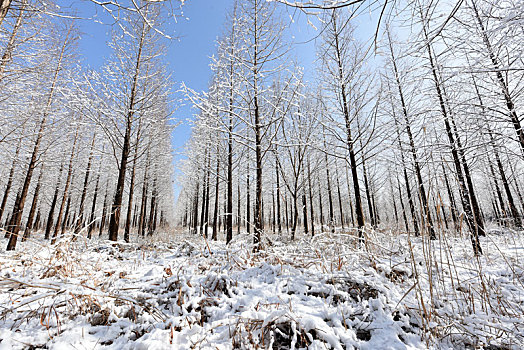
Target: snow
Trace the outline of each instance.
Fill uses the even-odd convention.
[[[459,349],[464,348],[519,349],[524,347],[524,241],[520,233],[493,227],[487,236],[481,238],[484,255],[478,258],[472,254],[468,237],[449,234],[437,241],[370,230],[365,247],[359,248],[355,236],[339,232],[301,238],[294,242],[270,235],[264,250],[254,253],[249,235],[237,236],[229,246],[190,235],[176,235],[166,242],[115,243],[107,241],[72,240],[67,234],[53,248],[37,237],[14,252],[0,251],[0,349],[201,349],[264,348],[287,349]]]

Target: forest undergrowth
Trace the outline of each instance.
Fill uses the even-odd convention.
[[[476,257],[472,252],[468,237],[452,233],[442,234],[436,241],[390,232],[366,231],[364,246],[359,247],[357,236],[347,232],[325,233],[310,237],[300,236],[294,241],[270,235],[264,239],[264,249],[253,254],[252,236],[239,235],[228,245],[188,234],[160,235],[155,240],[128,244],[105,241],[92,241],[65,235],[52,247],[37,234],[17,252],[0,250],[0,349],[300,349],[519,349],[524,347],[524,241],[521,233],[492,226],[486,237],[480,237],[484,255]]]

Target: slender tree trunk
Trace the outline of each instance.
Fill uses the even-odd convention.
[[[249,236],[251,229],[251,212],[250,185],[250,174],[249,161],[248,159],[247,170],[247,199],[246,208],[246,221],[247,233]]]
[[[84,209],[85,201],[87,194],[89,179],[91,168],[93,156],[93,151],[95,142],[96,134],[94,134],[92,139],[90,153],[88,161],[87,167],[84,179],[83,188],[81,196],[78,214],[78,220],[75,226],[75,235],[79,235],[80,231],[84,224]]]
[[[254,102],[255,110],[255,141],[256,183],[255,200],[254,223],[254,238],[255,250],[261,245],[261,238],[263,229],[262,210],[263,212],[262,201],[262,158],[261,131],[262,127],[260,119],[257,93],[255,92]]]
[[[310,214],[310,219],[311,233],[313,237],[315,235],[314,214],[313,194],[311,176],[310,160],[308,156],[307,168],[308,174],[308,184],[309,194]]]
[[[124,242],[130,242],[130,231],[132,220],[133,199],[134,193],[135,182],[136,172],[136,164],[138,156],[138,145],[139,137],[137,134],[137,139],[136,144],[134,149],[133,162],[132,164],[130,184],[129,190],[128,203],[126,217],[126,221],[124,231]]]
[[[504,200],[498,182],[490,157],[488,155],[488,165],[492,178],[493,183],[495,188],[495,193],[494,198],[497,198],[499,202],[500,207],[502,210],[504,216],[506,217],[507,213],[504,203]]]
[[[322,189],[321,184],[320,177],[317,176],[318,183],[318,187],[319,207],[319,216],[321,228],[321,233],[324,232],[324,221],[323,206],[322,193]]]
[[[61,234],[62,235],[64,233],[65,229],[70,227],[70,223],[71,219],[70,215],[71,195],[68,195],[68,198],[65,211],[64,214],[64,218],[62,222],[60,235]],[[74,182],[73,180],[70,182]]]
[[[33,150],[24,181],[20,197],[15,203],[13,212],[15,213],[14,220],[14,228],[9,240],[6,250],[15,250],[19,232],[22,217],[26,199],[35,166],[37,161],[39,149],[43,135],[49,110],[52,103],[58,77],[60,71],[65,50],[69,41],[69,35],[71,34],[72,26],[71,26],[68,31],[60,52],[49,93],[47,97],[47,101],[40,124],[36,139],[34,145]],[[0,25],[7,12],[10,2],[9,0],[3,0],[3,2],[0,6]],[[5,8],[5,13],[3,12]]]
[[[199,198],[199,186],[200,182],[198,181],[197,180],[194,198],[193,213],[193,234],[197,235],[198,231],[198,210],[199,202],[198,204]],[[141,218],[139,222],[139,229],[141,226],[142,214],[142,212],[140,216]],[[141,212],[144,206],[143,203],[141,207],[142,207]]]
[[[142,190],[141,207],[138,226],[138,236],[145,236],[145,232],[146,218],[145,218],[147,210],[147,198],[149,177],[150,157],[150,148],[148,148],[147,155],[147,161],[142,183]],[[197,182],[196,202],[195,215],[198,215],[198,202],[199,192],[198,194],[199,186],[199,182]],[[195,234],[197,233],[198,221],[198,216],[196,216],[194,221],[195,225]]]
[[[512,174],[513,180],[514,178],[514,183],[517,194],[518,195],[522,210],[523,214],[524,212],[524,200],[518,183],[517,174],[515,173],[515,169],[513,165],[510,161],[508,161],[509,167],[510,165],[510,170]]]
[[[406,231],[409,231],[409,223],[407,217],[407,212],[404,204],[402,191],[399,177],[398,176],[398,172],[396,178],[397,182],[397,186],[399,193],[399,199],[401,206],[402,212],[405,228]]]
[[[308,225],[308,221],[307,204],[306,193],[305,184],[302,188],[302,200],[303,218],[304,234],[307,235],[309,234]]]
[[[388,179],[390,187],[391,196],[391,200],[393,204],[394,214],[396,227],[398,231],[400,224],[399,219],[397,206],[395,197],[393,185],[391,177],[388,178]],[[388,174],[391,174],[391,170],[389,168],[388,170]]]
[[[34,230],[39,230],[41,227],[41,213],[40,209],[38,209],[36,217],[32,226]]]
[[[408,175],[406,167],[406,161],[404,155],[400,138],[400,131],[396,116],[394,110],[393,113],[397,134],[397,139],[399,146],[399,150],[401,157],[401,161],[403,170],[404,180],[406,188],[406,192],[408,197],[408,202],[410,209],[414,230],[415,236],[419,236],[420,232],[418,224],[418,221],[412,193]],[[409,226],[406,226],[406,230],[409,231]],[[400,187],[399,188],[399,192],[401,192]]]
[[[12,0],[0,0],[0,28],[2,24],[2,23],[10,8]]]
[[[68,169],[63,196],[58,213],[57,221],[56,222],[53,235],[52,237],[51,244],[55,244],[59,229],[61,228],[62,216],[66,202],[69,196],[69,187],[70,187],[73,170],[73,164],[78,136],[78,127],[76,128],[75,134],[71,151]]]
[[[337,189],[338,199],[339,209],[340,219],[340,223],[343,230],[344,228],[344,211],[342,205],[342,199],[340,185],[338,167],[336,163],[335,162],[336,179]]]
[[[354,213],[351,196],[351,191],[350,180],[349,169],[347,165],[347,162],[344,163],[344,164],[346,175],[346,182],[348,193],[348,198],[350,205],[350,209],[351,223],[354,228],[355,226],[355,222]]]
[[[201,212],[200,217],[200,224],[199,233],[202,237],[204,234],[204,228],[206,224],[206,215],[205,211],[206,205],[206,190],[207,186],[206,179],[206,169],[203,169],[203,177],[202,196]],[[206,161],[207,159],[207,151],[204,158]]]
[[[332,196],[331,179],[330,173],[329,170],[329,165],[328,161],[327,154],[325,154],[326,172],[328,198],[329,212],[329,220],[328,225],[333,233],[335,232],[334,217],[334,209]]]
[[[228,244],[231,242],[233,233],[233,149],[232,145],[233,141],[232,139],[233,135],[232,136],[233,128],[232,115],[230,112],[230,120],[228,130],[229,130],[228,137],[228,142],[227,175],[227,204],[225,220],[226,244]],[[230,106],[232,105],[232,101],[230,101]]]
[[[99,233],[99,237],[102,237],[103,231],[106,225],[107,215],[107,211],[109,199],[109,176],[106,180],[106,187],[103,205],[102,213],[100,222]]]
[[[281,235],[282,231],[281,214],[281,204],[280,199],[281,195],[280,180],[280,176],[278,166],[278,160],[275,156],[275,161],[276,183],[276,218],[278,230],[278,234]]]
[[[241,226],[242,222],[241,215],[241,200],[240,181],[240,176],[238,176],[237,189],[237,235],[240,235],[241,231]]]
[[[14,157],[12,162],[10,171],[8,176],[8,180],[0,206],[0,221],[1,221],[3,214],[7,201],[12,185],[14,177],[14,173],[19,156],[22,141],[23,137],[20,137],[16,148]]]
[[[45,236],[44,236],[46,240],[50,238],[51,229],[52,229],[54,221],[54,212],[56,205],[56,204],[58,197],[59,189],[61,185],[61,180],[63,169],[63,165],[64,160],[62,159],[55,189],[52,201],[50,206],[45,232]]]
[[[95,226],[95,215],[97,199],[99,189],[100,173],[100,169],[101,171],[100,167],[99,169],[96,182],[95,187],[91,209],[91,211],[87,227],[87,232],[88,230],[87,237],[90,240],[92,236],[92,232]]]
[[[365,224],[360,191],[360,187],[358,179],[357,165],[351,126],[351,118],[349,112],[349,108],[346,91],[346,85],[344,77],[342,55],[339,40],[340,32],[337,27],[337,23],[334,17],[335,11],[333,11],[333,19],[332,23],[333,27],[334,39],[335,39],[333,44],[335,48],[338,67],[339,79],[339,86],[341,90],[340,95],[342,102],[343,111],[345,122],[347,141],[347,145],[349,153],[349,158],[355,197],[355,208],[357,224],[359,231],[359,242],[362,242],[363,238],[363,229]]]
[[[123,143],[117,183],[115,191],[115,195],[110,214],[109,233],[109,240],[114,241],[118,241],[118,235],[122,202],[125,183],[126,169],[128,161],[128,157],[130,152],[130,142],[132,127],[134,120],[135,106],[135,102],[138,86],[138,81],[142,59],[142,53],[147,26],[144,19],[142,25],[141,34],[138,46],[138,50],[135,65],[135,69],[132,82],[128,104],[128,108],[126,118],[126,125]]]
[[[491,140],[492,144],[496,162],[502,182],[508,201],[511,214],[517,227],[521,227],[522,225],[520,215],[516,207],[510,187],[498,152],[495,148],[493,142],[494,142],[492,134],[490,132]],[[497,190],[500,192],[499,188],[497,183]]]
[[[448,178],[447,173],[445,169],[444,162],[444,160],[441,160],[442,169],[446,187],[447,192],[450,203],[450,209],[455,228],[457,231],[460,227],[459,226],[459,222],[457,212],[457,208],[455,200]]]
[[[22,0],[21,3],[18,14],[17,19],[13,27],[7,44],[1,59],[0,62],[0,81],[2,80],[5,69],[7,65],[11,60],[13,51],[15,47],[15,41],[19,30],[22,24],[23,16],[27,2],[27,0]],[[5,14],[2,15],[3,11],[7,12],[7,8],[3,8],[5,4],[8,8],[11,0],[0,0],[0,28]]]
[[[297,200],[298,192],[295,188],[295,191],[291,194],[293,202],[292,212],[293,216],[292,220],[291,236],[291,240],[294,240],[295,238],[296,229],[298,224],[298,198]]]
[[[148,236],[152,236],[155,231],[156,227],[156,212],[157,190],[157,181],[156,174],[153,180],[153,185],[150,202],[150,210],[149,219],[147,224],[148,230]]]
[[[217,223],[218,225],[218,217],[219,203],[218,205],[219,199],[219,184],[220,162],[219,151],[217,148],[217,159],[216,172],[215,193],[215,201],[214,206],[212,234],[212,240],[217,240],[218,232]],[[227,210],[229,210],[229,206],[228,204]],[[232,211],[232,206],[231,209]]]
[[[499,62],[496,56],[486,31],[484,24],[481,19],[476,5],[475,1],[471,1],[472,8],[478,23],[482,38],[486,47],[490,59],[494,69],[495,74],[505,100],[511,122],[516,132],[518,141],[521,147],[521,151],[524,152],[524,131],[521,125],[520,120],[517,114],[515,105],[513,99],[509,90],[509,86],[502,73]]]
[[[363,169],[364,181],[366,196],[368,204],[368,208],[370,216],[371,221],[371,225],[375,228],[377,224],[376,219],[374,213],[373,201],[371,195],[370,186],[369,184],[367,170],[364,155],[362,155],[362,165]]]
[[[22,242],[23,242],[30,238],[30,235],[32,230],[34,226],[33,224],[36,211],[38,203],[38,199],[41,186],[42,178],[44,171],[44,166],[42,163],[42,165],[35,189],[29,214],[27,221],[26,227],[24,231],[24,234],[22,238]]]
[[[210,192],[210,183],[211,161],[211,157],[209,154],[206,169],[206,176],[205,203],[205,209],[204,234],[206,238],[208,238],[209,220],[209,214]]]
[[[289,232],[289,218],[288,207],[287,192],[285,192],[284,198],[285,208],[285,212],[286,228],[286,232],[290,233]]]
[[[428,57],[431,69],[439,103],[444,119],[447,134],[459,182],[459,187],[461,190],[461,194],[462,202],[468,225],[471,231],[471,239],[473,250],[476,255],[482,254],[482,251],[478,237],[484,233],[483,221],[478,212],[476,212],[472,196],[475,194],[469,192],[462,171],[459,156],[459,151],[456,149],[462,147],[455,140],[446,108],[444,99],[433,58],[431,46],[427,40],[428,38],[426,27],[424,23],[423,28],[424,34],[426,41],[426,46],[428,53]],[[472,180],[467,173],[466,178],[468,182]]]
[[[389,31],[387,31],[390,51],[392,60],[396,83],[398,88],[403,113],[406,126],[406,130],[408,137],[414,164],[419,190],[419,195],[421,199],[423,210],[424,222],[429,233],[431,239],[436,239],[436,237],[426,195],[425,187],[422,178],[420,164],[419,164],[413,136],[411,130],[410,122],[402,88],[391,41],[389,35]]]
[[[28,191],[30,186],[33,173],[38,157],[39,150],[45,127],[49,111],[53,100],[59,73],[61,70],[64,53],[68,43],[72,27],[70,27],[62,46],[56,67],[54,71],[54,75],[47,99],[43,114],[31,156],[22,188],[20,197],[15,202],[14,210],[13,211],[15,214],[13,223],[14,227],[7,246],[6,250],[15,250],[21,223],[23,212]],[[0,25],[2,18],[2,10],[0,10]],[[9,0],[9,2],[5,8],[6,12],[10,2]],[[6,0],[3,0],[4,2],[2,6],[6,4]]]

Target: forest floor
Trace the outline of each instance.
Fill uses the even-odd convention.
[[[363,248],[352,234],[328,233],[306,238],[302,236],[294,242],[270,236],[261,252],[253,253],[250,236],[236,236],[230,246],[187,234],[178,234],[155,242],[125,243],[79,239],[73,241],[67,234],[53,248],[38,237],[19,246],[17,252],[5,252],[5,239],[0,240],[0,349],[265,349],[428,349],[524,349],[524,235],[508,230],[491,228],[487,236],[480,239],[485,254],[477,259],[473,254],[468,238],[460,235],[448,235],[436,241],[375,231],[369,233]]]

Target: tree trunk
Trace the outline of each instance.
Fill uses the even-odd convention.
[[[210,192],[210,183],[211,161],[211,155],[209,155],[208,158],[206,169],[206,180],[205,185],[206,183],[205,196],[205,210],[204,231],[204,235],[206,239],[208,238],[209,220],[209,214]]]
[[[509,90],[508,84],[502,74],[498,60],[495,54],[487,33],[476,6],[475,1],[471,1],[472,7],[479,26],[480,32],[496,74],[496,78],[500,85],[506,104],[511,122],[513,125],[516,132],[518,141],[521,147],[521,151],[524,152],[524,131],[521,125],[520,120],[517,114],[515,105]]]
[[[241,201],[240,182],[240,176],[238,176],[237,189],[237,235],[240,235],[241,231],[241,222],[242,224],[241,215]]]
[[[213,216],[212,233],[212,240],[217,240],[218,233],[218,229],[217,224],[218,224],[219,198],[219,184],[220,162],[219,151],[217,148],[217,159],[216,172],[215,193],[215,199]]]
[[[22,238],[22,242],[23,242],[30,238],[30,235],[33,228],[34,217],[35,215],[38,202],[39,193],[40,191],[42,178],[44,171],[44,165],[42,165],[35,189],[29,214],[25,230],[24,229],[24,234]]]
[[[138,157],[138,153],[139,143],[141,137],[141,133],[142,119],[140,119],[137,133],[136,138],[136,143],[134,149],[133,160],[131,172],[130,186],[129,189],[128,203],[126,217],[126,221],[124,231],[124,241],[129,243],[130,239],[130,231],[132,220],[133,199],[134,193],[135,182],[136,172],[136,165]]]
[[[141,205],[140,213],[138,227],[138,236],[145,236],[145,231],[147,202],[148,185],[149,177],[148,179],[149,174],[150,158],[150,150],[148,147],[147,158],[147,162],[146,167],[144,171],[142,190]],[[195,221],[194,219],[195,227],[195,234],[197,233],[198,221],[198,212],[199,182],[197,182],[196,202],[195,213]]]
[[[156,212],[157,190],[157,180],[156,175],[153,181],[153,187],[151,195],[150,206],[150,210],[149,219],[147,224],[148,230],[148,236],[152,236],[156,228],[155,220],[156,216]]]
[[[312,186],[311,176],[310,161],[308,156],[307,168],[308,174],[308,185],[309,193],[310,213],[310,219],[311,233],[313,237],[315,235],[314,220],[314,210]]]
[[[109,240],[114,241],[118,241],[118,234],[122,201],[125,183],[126,170],[130,148],[130,142],[133,120],[134,122],[135,105],[140,67],[142,59],[142,50],[143,50],[145,34],[147,26],[143,19],[141,33],[135,65],[135,71],[133,76],[133,80],[130,91],[129,101],[126,119],[126,127],[124,137],[117,184],[115,191],[115,195],[110,214],[109,235]]]
[[[91,168],[93,156],[93,151],[95,142],[96,134],[94,134],[92,139],[90,153],[88,161],[87,167],[84,179],[83,188],[81,196],[78,214],[78,220],[75,226],[75,235],[79,235],[80,231],[84,224],[84,211],[85,201],[87,194],[89,179]]]
[[[406,188],[408,198],[408,202],[410,209],[414,230],[415,236],[419,236],[420,232],[418,224],[418,220],[412,194],[408,175],[406,167],[406,161],[404,155],[400,138],[400,132],[399,127],[396,116],[393,110],[393,115],[395,123],[397,134],[397,140],[399,145],[399,149],[401,157],[401,161],[403,169],[404,180]],[[409,226],[406,225],[406,230],[409,231]],[[400,182],[399,184],[399,193],[400,191]]]
[[[319,207],[319,216],[321,228],[321,233],[325,232],[324,231],[324,223],[323,206],[322,193],[322,189],[321,184],[320,177],[317,176],[318,183],[318,187]]]
[[[338,66],[340,94],[342,104],[345,123],[347,140],[347,145],[349,153],[350,166],[354,190],[355,200],[355,209],[358,229],[359,231],[359,242],[363,242],[363,229],[365,224],[364,220],[358,175],[356,157],[354,147],[354,141],[352,136],[351,123],[351,118],[349,112],[349,107],[346,92],[346,85],[343,72],[343,64],[341,55],[341,48],[339,42],[339,37],[340,33],[337,27],[335,18],[334,17],[335,11],[333,11],[333,20],[332,22],[335,41],[333,44],[336,51],[336,57]]]
[[[329,170],[329,165],[328,161],[327,154],[325,154],[326,172],[328,198],[329,210],[329,220],[328,225],[331,230],[331,232],[335,233],[334,218],[334,209],[332,195],[331,182],[331,178]]]
[[[199,181],[197,181],[196,186],[194,198],[193,213],[193,234],[197,235],[198,229],[198,221],[199,191]],[[141,212],[139,224],[139,229],[140,231],[142,216],[142,211],[144,207],[143,203],[142,202],[141,211]],[[143,192],[144,194],[144,189]]]
[[[93,200],[91,208],[91,211],[88,223],[88,227],[87,232],[88,230],[87,237],[90,240],[92,236],[92,232],[95,226],[95,215],[96,205],[99,188],[100,175],[100,171],[101,169],[99,168],[93,196]]]
[[[306,195],[305,184],[302,188],[302,200],[303,218],[304,234],[307,235],[309,234],[308,225],[307,206],[307,202]]]
[[[23,16],[25,8],[27,4],[27,0],[22,0],[18,14],[17,19],[13,27],[7,44],[3,55],[0,61],[0,81],[2,80],[4,72],[8,62],[11,60],[12,54],[15,47],[15,42],[18,31],[22,24]],[[0,0],[0,27],[5,16],[8,10],[11,0]]]
[[[416,150],[413,136],[411,130],[410,122],[402,88],[394,54],[391,39],[389,36],[389,31],[387,31],[390,51],[394,70],[395,78],[399,93],[403,113],[406,126],[406,130],[408,137],[416,173],[419,191],[418,190],[422,203],[423,209],[424,223],[431,239],[436,239],[436,236],[433,225],[426,195],[425,187],[422,178],[420,164],[419,164]]]
[[[102,212],[99,230],[99,237],[102,237],[103,231],[106,225],[107,216],[107,212],[109,197],[109,176],[106,181],[106,187],[104,199]]]
[[[7,201],[12,185],[14,177],[14,173],[17,161],[19,157],[19,154],[23,137],[20,137],[16,148],[10,171],[8,176],[8,180],[0,206],[0,221],[1,221],[3,214]]]
[[[69,196],[69,188],[71,183],[71,179],[73,170],[73,162],[75,154],[76,149],[76,145],[78,137],[78,126],[75,132],[75,134],[71,151],[69,164],[68,169],[64,191],[63,195],[58,214],[57,221],[55,225],[54,232],[52,237],[51,244],[55,244],[59,229],[61,228],[62,216],[66,202]]]
[[[23,185],[21,195],[15,203],[13,212],[15,213],[14,220],[14,228],[10,237],[6,250],[14,250],[16,247],[22,217],[26,199],[35,166],[37,161],[39,149],[43,135],[49,110],[52,103],[57,82],[65,50],[69,41],[69,36],[72,30],[72,25],[68,31],[62,46],[56,67],[54,71],[54,75],[43,114],[35,142]],[[0,6],[0,25],[10,4],[10,0],[3,0],[3,2]]]
[[[450,209],[455,229],[460,230],[459,223],[457,212],[457,208],[455,200],[447,175],[444,164],[444,160],[441,160],[442,169],[444,177],[447,192],[450,203]]]
[[[336,163],[335,162],[336,179],[337,189],[338,199],[339,209],[340,219],[340,223],[343,230],[344,228],[344,216],[342,204],[342,199],[340,185],[338,167]]]
[[[425,25],[423,25],[423,29],[426,42],[426,46],[428,53],[428,57],[438,98],[441,111],[443,115],[446,128],[446,131],[450,145],[455,167],[459,181],[459,187],[461,190],[461,194],[462,202],[468,225],[471,231],[471,239],[473,250],[476,255],[482,254],[482,251],[478,237],[484,233],[484,229],[482,219],[474,210],[473,202],[467,187],[462,171],[457,146],[460,147],[456,142],[445,105],[444,99],[433,58],[431,47],[428,41],[428,37]],[[467,181],[471,181],[470,177],[466,175],[468,177]]]
[[[59,174],[57,180],[53,197],[50,207],[45,231],[45,236],[44,236],[46,240],[50,238],[51,229],[52,229],[54,221],[54,212],[56,205],[56,204],[58,197],[59,189],[61,185],[61,180],[63,169],[63,165],[64,160],[62,160],[60,167]]]
[[[401,187],[400,180],[398,177],[398,172],[397,175],[397,179],[396,177],[397,183],[397,185],[399,193],[399,199],[401,206],[404,223],[406,232],[410,231],[409,230],[409,223],[407,217],[407,213],[403,200],[402,190]]]
[[[12,0],[0,0],[0,26],[1,28],[2,23],[10,8],[10,7]]]
[[[367,170],[364,155],[362,155],[362,165],[363,169],[364,181],[366,196],[368,204],[368,208],[370,216],[371,224],[374,227],[376,227],[376,221],[374,213],[373,200],[372,202],[370,187],[368,179]]]
[[[71,195],[68,195],[68,198],[65,211],[64,214],[64,218],[62,222],[61,229],[61,235],[64,233],[65,229],[70,227],[70,223],[71,219],[70,215]],[[73,180],[70,182],[74,182]]]
[[[247,170],[247,191],[246,208],[246,223],[247,233],[249,236],[251,229],[251,212],[250,185],[250,174],[249,161],[248,159]]]

